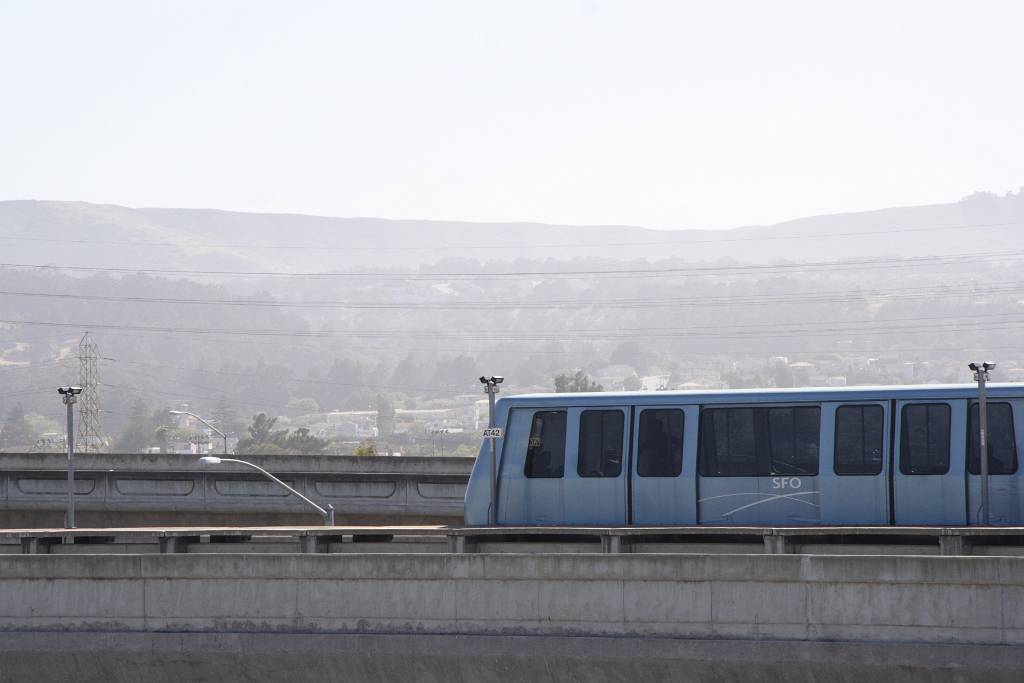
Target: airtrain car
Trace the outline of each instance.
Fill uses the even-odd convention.
[[[773,525],[975,525],[981,519],[978,390],[974,385],[931,386],[523,395],[498,399],[495,423],[504,430],[497,442],[497,525]],[[1024,525],[1024,477],[1018,465],[1018,453],[1024,445],[1024,385],[989,385],[987,407],[991,524]],[[491,501],[490,443],[484,439],[465,496],[466,525],[488,525]]]

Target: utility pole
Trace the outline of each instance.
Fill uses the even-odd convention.
[[[495,404],[495,397],[499,390],[498,385],[505,381],[503,376],[482,377],[478,379],[483,385],[489,400],[489,411],[488,428],[483,435],[490,441],[490,492],[489,525],[493,526],[497,525],[497,499],[496,440],[502,436],[501,428],[496,427]]]
[[[989,473],[987,442],[987,411],[986,384],[989,378],[988,371],[996,367],[995,363],[988,362],[976,363],[971,362],[968,367],[974,372],[974,379],[978,382],[979,396],[978,404],[979,408],[979,453],[981,484],[981,525],[990,526]]]
[[[77,386],[59,387],[58,392],[62,397],[63,402],[66,406],[68,470],[68,502],[65,519],[65,528],[72,529],[76,527],[75,520],[75,478],[74,473],[75,435],[74,428],[73,407],[77,400],[77,396],[82,393],[83,389]]]

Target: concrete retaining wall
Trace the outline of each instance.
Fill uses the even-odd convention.
[[[943,645],[777,641],[689,640],[659,638],[616,638],[545,636],[489,636],[190,633],[66,633],[38,632],[5,634],[0,639],[0,683],[51,681],[89,683],[180,683],[184,681],[314,683],[329,681],[502,683],[516,682],[588,683],[677,681],[683,683],[730,682],[775,683],[825,681],[832,683],[883,681],[890,683],[1016,683],[1021,680],[1022,662],[1021,648],[980,645]]]
[[[129,681],[321,681],[325,680],[520,681],[748,680],[753,681],[1018,681],[1024,676],[1024,559],[981,557],[686,556],[460,555],[179,555],[36,556],[0,556],[0,681],[30,680]]]
[[[691,556],[452,555],[312,555],[18,556],[0,555],[0,630],[243,631],[270,632],[427,633],[775,638],[809,640],[946,642],[1024,645],[1024,559],[976,557]]]

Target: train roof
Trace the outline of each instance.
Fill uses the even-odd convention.
[[[955,384],[951,385],[910,385],[798,388],[772,388],[698,391],[646,391],[624,392],[556,393],[509,395],[499,398],[501,402],[541,405],[582,404],[604,405],[635,404],[691,404],[789,402],[865,401],[921,399],[925,400],[978,398],[977,384]],[[991,398],[1024,397],[1024,383],[994,383],[987,385],[987,395]]]

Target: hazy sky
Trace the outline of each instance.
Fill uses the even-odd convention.
[[[728,227],[833,212],[955,200],[978,189],[1002,192],[1024,185],[1024,1],[661,2],[603,0],[342,2],[0,0],[0,199],[73,199],[143,206],[199,207],[354,216],[634,224],[655,227]]]

